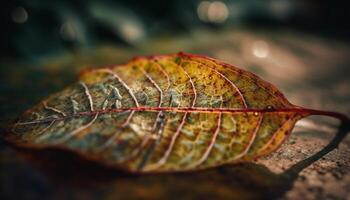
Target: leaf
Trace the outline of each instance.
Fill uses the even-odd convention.
[[[209,168],[225,164],[251,161],[275,151],[290,134],[297,120],[312,114],[331,116],[348,121],[347,117],[338,113],[301,108],[292,104],[271,84],[251,73],[207,57],[178,53],[180,54],[148,57],[138,57],[126,64],[113,67],[88,70],[80,75],[79,82],[70,86],[64,90],[49,97],[25,113],[13,127],[11,133],[7,135],[7,139],[16,145],[34,148],[59,148],[75,152],[89,159],[95,160],[107,165],[133,172],[159,172],[184,171]]]

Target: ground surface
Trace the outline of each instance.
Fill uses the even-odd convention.
[[[289,167],[315,153],[328,143],[335,134],[337,122],[327,118],[316,117],[303,120],[298,123],[290,139],[277,152],[256,162],[234,166],[226,166],[215,169],[193,173],[139,176],[126,174],[84,161],[73,155],[50,150],[42,152],[14,149],[2,141],[0,145],[0,195],[6,198],[19,199],[133,199],[139,198],[148,199],[177,199],[181,197],[185,199],[199,198],[246,199],[350,199],[350,136],[346,137],[337,149],[305,168],[298,174],[290,173]],[[317,109],[336,110],[350,115],[350,44],[339,41],[296,32],[288,30],[268,31],[245,30],[237,31],[226,30],[217,32],[196,31],[188,35],[175,38],[162,37],[146,42],[135,49],[123,47],[119,48],[103,45],[91,52],[79,52],[48,58],[39,62],[2,61],[0,68],[0,108],[2,133],[6,132],[4,128],[22,112],[33,105],[52,92],[58,91],[75,80],[77,73],[85,67],[109,65],[113,63],[122,63],[134,56],[182,51],[208,55],[254,72],[279,87],[291,102],[295,104]]]

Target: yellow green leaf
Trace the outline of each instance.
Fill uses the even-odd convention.
[[[117,65],[113,67],[93,69],[82,72],[78,82],[44,100],[33,108],[27,111],[13,127],[11,133],[7,135],[8,140],[17,145],[34,148],[59,148],[75,152],[89,159],[95,160],[107,165],[133,172],[163,172],[195,170],[208,168],[229,163],[247,162],[268,154],[277,149],[290,134],[296,121],[311,114],[326,115],[348,120],[346,116],[336,113],[301,108],[290,103],[276,87],[251,73],[208,57],[179,53],[180,54],[136,58],[124,65]]]

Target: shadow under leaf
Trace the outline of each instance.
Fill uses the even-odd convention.
[[[249,163],[236,165],[228,165],[212,169],[195,172],[164,174],[135,175],[126,173],[102,166],[98,163],[84,160],[74,154],[53,149],[41,150],[37,150],[19,149],[20,154],[38,168],[45,173],[54,186],[49,195],[51,199],[59,199],[67,196],[73,199],[177,199],[191,199],[195,198],[204,199],[274,199],[282,197],[292,186],[301,171],[337,147],[338,145],[346,135],[350,128],[348,123],[343,122],[333,140],[325,147],[315,154],[295,164],[291,167],[280,174],[273,173],[265,166],[253,163]]]

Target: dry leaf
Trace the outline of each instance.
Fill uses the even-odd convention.
[[[13,127],[7,139],[16,145],[35,148],[53,147],[73,151],[89,159],[96,160],[104,164],[133,172],[163,172],[195,170],[218,166],[223,164],[250,161],[275,151],[290,134],[296,121],[311,114],[332,116],[344,120],[348,118],[342,114],[301,108],[292,104],[271,84],[251,73],[207,57],[181,53],[171,55],[136,58],[125,65],[89,70],[82,73],[78,83],[72,85],[64,90],[49,97],[25,113]]]

